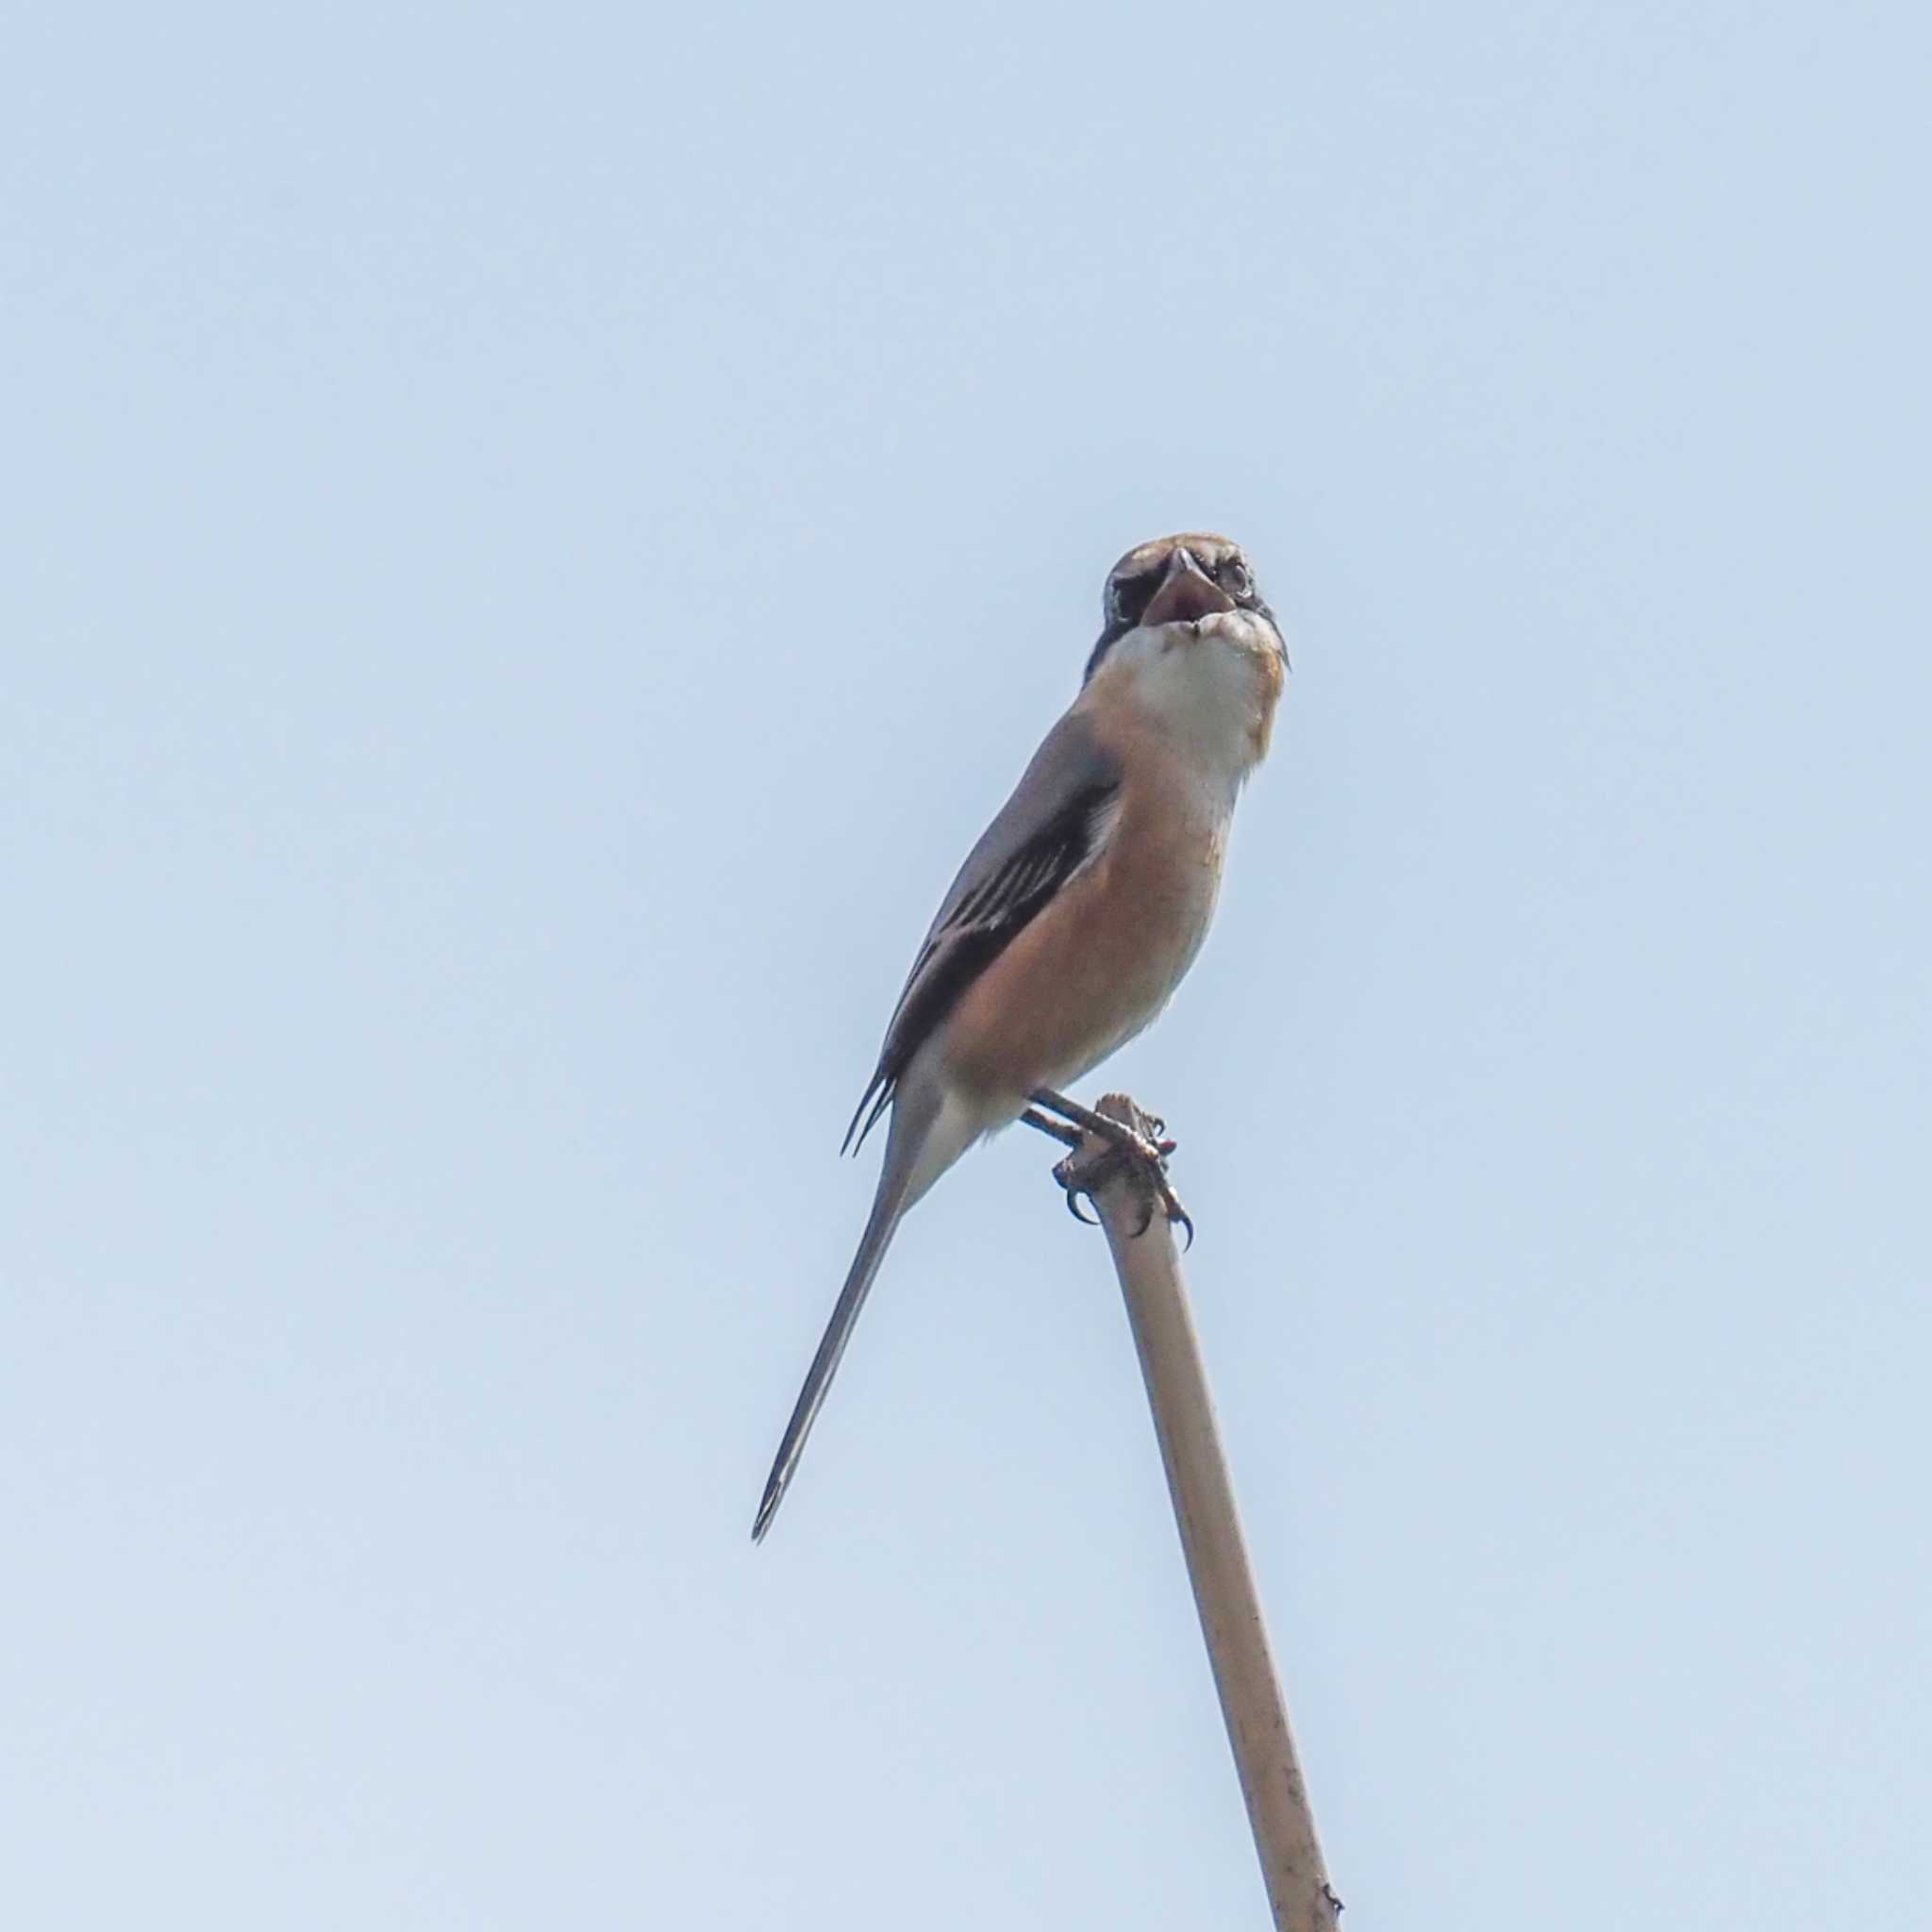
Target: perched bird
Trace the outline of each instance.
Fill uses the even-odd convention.
[[[1087,1118],[1058,1096],[1158,1016],[1196,956],[1214,910],[1231,815],[1241,785],[1265,754],[1288,661],[1282,636],[1240,548],[1223,536],[1187,533],[1144,543],[1123,557],[1107,578],[1102,627],[1076,699],[1045,738],[1012,794],[966,859],[925,937],[889,1025],[876,1067],[845,1139],[858,1144],[890,1108],[885,1156],[867,1227],[781,1441],[753,1526],[761,1540],[784,1493],[884,1254],[903,1216],[973,1142],[1041,1107]]]

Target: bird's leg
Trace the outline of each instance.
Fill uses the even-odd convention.
[[[1095,1111],[1049,1089],[1039,1089],[1028,1095],[1032,1103],[1021,1119],[1070,1145],[1077,1145],[1082,1134],[1090,1133],[1147,1166],[1160,1168],[1178,1144],[1171,1139],[1151,1139],[1130,1124]],[[1140,1116],[1152,1136],[1165,1136],[1165,1123],[1156,1116]],[[1046,1113],[1062,1116],[1058,1122],[1045,1118]]]
[[[1077,1149],[1086,1137],[1079,1127],[1053,1119],[1036,1108],[1028,1107],[1020,1115],[1020,1122],[1046,1134],[1071,1149]],[[1062,1172],[1074,1158],[1071,1154],[1066,1160],[1057,1164],[1054,1174],[1062,1183],[1069,1210],[1082,1224],[1098,1225],[1081,1213],[1078,1203],[1082,1190],[1069,1185]]]
[[[1166,1175],[1166,1160],[1177,1144],[1165,1136],[1165,1124],[1155,1116],[1139,1116],[1148,1130],[1145,1134],[1127,1123],[1092,1110],[1051,1090],[1041,1088],[1031,1092],[1032,1105],[1020,1116],[1024,1122],[1075,1148],[1089,1132],[1108,1144],[1108,1151],[1092,1162],[1082,1162],[1074,1155],[1056,1167],[1055,1174],[1067,1192],[1069,1210],[1084,1222],[1078,1204],[1081,1196],[1091,1196],[1125,1164],[1135,1169],[1146,1191],[1150,1203],[1137,1237],[1152,1224],[1153,1203],[1158,1202],[1167,1221],[1184,1227],[1190,1247],[1193,1237],[1193,1224]],[[1061,1122],[1048,1118],[1049,1113],[1062,1116]]]
[[[1053,1119],[1030,1106],[1019,1117],[1022,1124],[1027,1124],[1058,1140],[1069,1147],[1077,1147],[1084,1137],[1079,1128]]]

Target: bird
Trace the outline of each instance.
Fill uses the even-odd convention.
[[[1265,757],[1290,662],[1284,638],[1241,547],[1222,535],[1188,532],[1146,541],[1122,556],[1105,580],[1102,626],[1073,704],[1048,732],[1008,799],[965,859],[919,948],[844,1142],[853,1151],[890,1114],[875,1196],[855,1257],[782,1438],[753,1524],[753,1541],[762,1541],[784,1495],[882,1260],[904,1216],[975,1141],[1044,1108],[1091,1126],[1093,1116],[1060,1096],[1158,1015],[1198,954],[1215,908],[1233,808],[1244,782]]]

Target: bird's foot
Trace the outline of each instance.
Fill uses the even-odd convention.
[[[1021,1120],[1075,1150],[1052,1170],[1066,1193],[1069,1209],[1076,1219],[1092,1225],[1078,1205],[1124,1171],[1133,1174],[1144,1211],[1135,1238],[1147,1232],[1157,1204],[1169,1223],[1185,1228],[1187,1244],[1191,1245],[1194,1224],[1168,1178],[1165,1164],[1177,1143],[1165,1136],[1165,1122],[1134,1109],[1138,1125],[1089,1108],[1052,1091],[1036,1090]],[[1079,1150],[1088,1134],[1106,1143],[1096,1155],[1084,1156]]]

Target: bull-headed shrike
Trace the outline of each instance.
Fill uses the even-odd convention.
[[[1217,534],[1184,534],[1153,541],[1126,553],[1107,578],[1103,631],[1087,662],[1081,691],[1038,749],[1012,795],[966,858],[924,941],[888,1028],[877,1065],[845,1138],[853,1145],[890,1110],[885,1154],[870,1219],[775,1457],[752,1531],[761,1540],[780,1501],[898,1223],[972,1143],[1042,1107],[1085,1123],[1091,1118],[1058,1095],[1151,1023],[1197,955],[1214,909],[1232,810],[1241,784],[1265,754],[1288,661],[1282,636],[1238,546]]]

